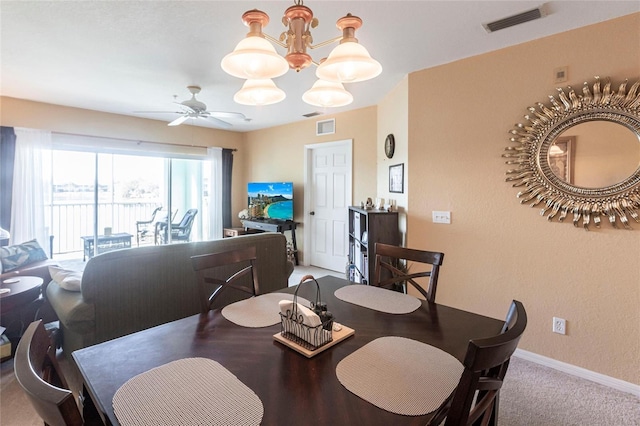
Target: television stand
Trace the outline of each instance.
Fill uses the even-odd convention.
[[[247,230],[252,229],[267,232],[276,232],[284,234],[285,231],[291,231],[291,236],[293,247],[293,253],[295,261],[295,265],[299,265],[298,254],[295,230],[297,226],[297,222],[291,221],[265,220],[242,220],[243,227]]]

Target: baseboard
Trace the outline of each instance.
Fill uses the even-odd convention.
[[[608,376],[550,358],[517,348],[513,356],[532,362],[584,379],[589,380],[602,385],[640,397],[640,385],[638,385]]]

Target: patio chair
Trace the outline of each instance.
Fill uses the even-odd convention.
[[[189,209],[185,214],[179,223],[171,223],[171,241],[179,241],[188,242],[190,239],[190,235],[194,220],[198,210],[196,209]],[[158,232],[161,244],[167,244],[169,241],[167,229],[167,222],[159,223]]]
[[[158,206],[153,212],[149,220],[136,221],[136,241],[138,246],[140,245],[140,241],[146,239],[151,236],[152,232],[154,231],[155,221],[156,215],[162,210],[162,206]]]

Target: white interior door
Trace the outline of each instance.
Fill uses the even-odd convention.
[[[306,162],[305,205],[305,245],[305,264],[338,271],[344,271],[348,252],[348,207],[351,203],[352,195],[352,140],[341,141],[321,144],[307,145]]]

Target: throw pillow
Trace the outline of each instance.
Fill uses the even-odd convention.
[[[0,261],[2,264],[3,272],[8,272],[38,261],[48,260],[44,251],[35,239],[18,245],[0,247]]]
[[[81,291],[82,272],[68,270],[55,266],[49,266],[49,272],[53,280],[60,285],[60,287],[66,290],[78,292]]]

